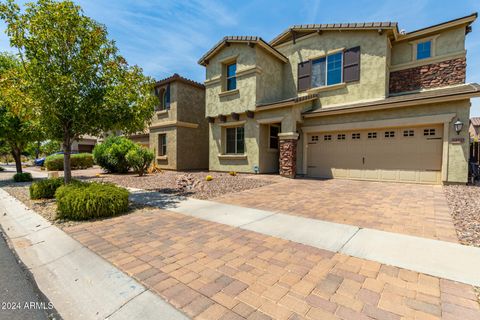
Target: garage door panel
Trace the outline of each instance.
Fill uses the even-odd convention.
[[[311,141],[313,135],[317,137],[314,144],[309,143],[307,152],[307,174],[314,177],[331,178],[341,178],[426,183],[440,183],[442,162],[443,134],[443,124],[410,128],[391,128],[351,131],[310,134],[307,138]],[[337,138],[344,135],[344,139]]]

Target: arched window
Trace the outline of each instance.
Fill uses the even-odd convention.
[[[170,109],[170,87],[169,83],[166,87],[160,88],[155,88],[155,93],[159,100],[159,104],[156,106],[155,111],[168,110]]]

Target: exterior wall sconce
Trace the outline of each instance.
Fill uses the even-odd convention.
[[[454,128],[457,134],[458,136],[459,134],[460,133],[462,129],[464,124],[458,119],[457,120],[454,124]]]

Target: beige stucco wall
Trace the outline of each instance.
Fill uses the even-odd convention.
[[[165,127],[167,128],[151,129],[150,134],[150,149],[154,150],[155,158],[155,162],[160,168],[165,169],[176,170],[177,166],[177,131],[175,127]],[[163,134],[166,133],[167,147],[167,158],[158,156],[158,140],[159,134]]]
[[[313,118],[306,118],[301,127],[314,126],[328,124],[337,124],[368,121],[394,119],[444,114],[455,113],[456,117],[448,124],[449,141],[448,146],[448,169],[447,182],[456,182],[463,183],[467,181],[468,171],[469,141],[469,134],[466,126],[459,136],[454,130],[453,123],[458,119],[467,124],[469,120],[470,104],[469,100],[458,101],[424,105],[394,109],[387,109],[380,111],[375,111],[337,115]],[[303,143],[299,143],[297,157],[297,173],[304,173],[303,162]],[[461,144],[455,144],[450,141],[455,137],[461,137],[465,139],[465,142]]]
[[[290,97],[297,96],[297,75],[298,63],[322,56],[333,50],[350,48],[360,46],[361,55],[360,70],[360,81],[349,83],[345,86],[334,90],[322,91],[319,92],[321,106],[328,106],[363,100],[367,100],[384,98],[386,94],[387,60],[388,41],[385,33],[381,35],[376,31],[325,31],[321,35],[315,34],[307,36],[297,39],[296,44],[291,42],[275,47],[289,59],[289,63],[284,66],[284,82],[283,87],[285,96]],[[298,94],[301,95],[306,94],[310,92],[299,93]]]
[[[450,29],[442,32],[435,36],[435,56],[433,58],[440,56],[446,56],[464,52],[465,48],[465,27],[457,27],[459,28]],[[410,41],[395,42],[392,44],[391,55],[392,55],[391,64],[393,66],[409,63],[414,61],[413,50],[414,42],[422,39],[421,38]],[[427,40],[433,36],[428,36],[423,39]],[[423,62],[428,63],[428,59],[424,59]]]
[[[170,83],[170,109],[155,112],[151,123],[149,140],[150,148],[155,151],[156,162],[162,169],[183,170],[204,169],[208,167],[208,123],[205,117],[205,89],[179,81],[174,81]],[[167,158],[158,156],[158,133],[167,133]],[[184,122],[189,126],[197,125],[196,128],[185,127]],[[174,123],[179,121],[179,125]]]

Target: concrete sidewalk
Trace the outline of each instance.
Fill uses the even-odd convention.
[[[155,192],[135,189],[131,189],[131,201],[161,208],[206,220],[289,240],[326,250],[343,253],[351,256],[370,260],[476,286],[480,286],[480,274],[477,269],[480,264],[480,248],[466,246],[453,243],[364,228],[289,215],[283,213],[254,209],[208,201],[162,194]]]
[[[160,319],[189,319],[159,297],[94,253],[34,212],[26,208],[23,204],[0,189],[0,222],[19,257],[32,273],[39,288],[50,300],[60,315],[65,319]]]

